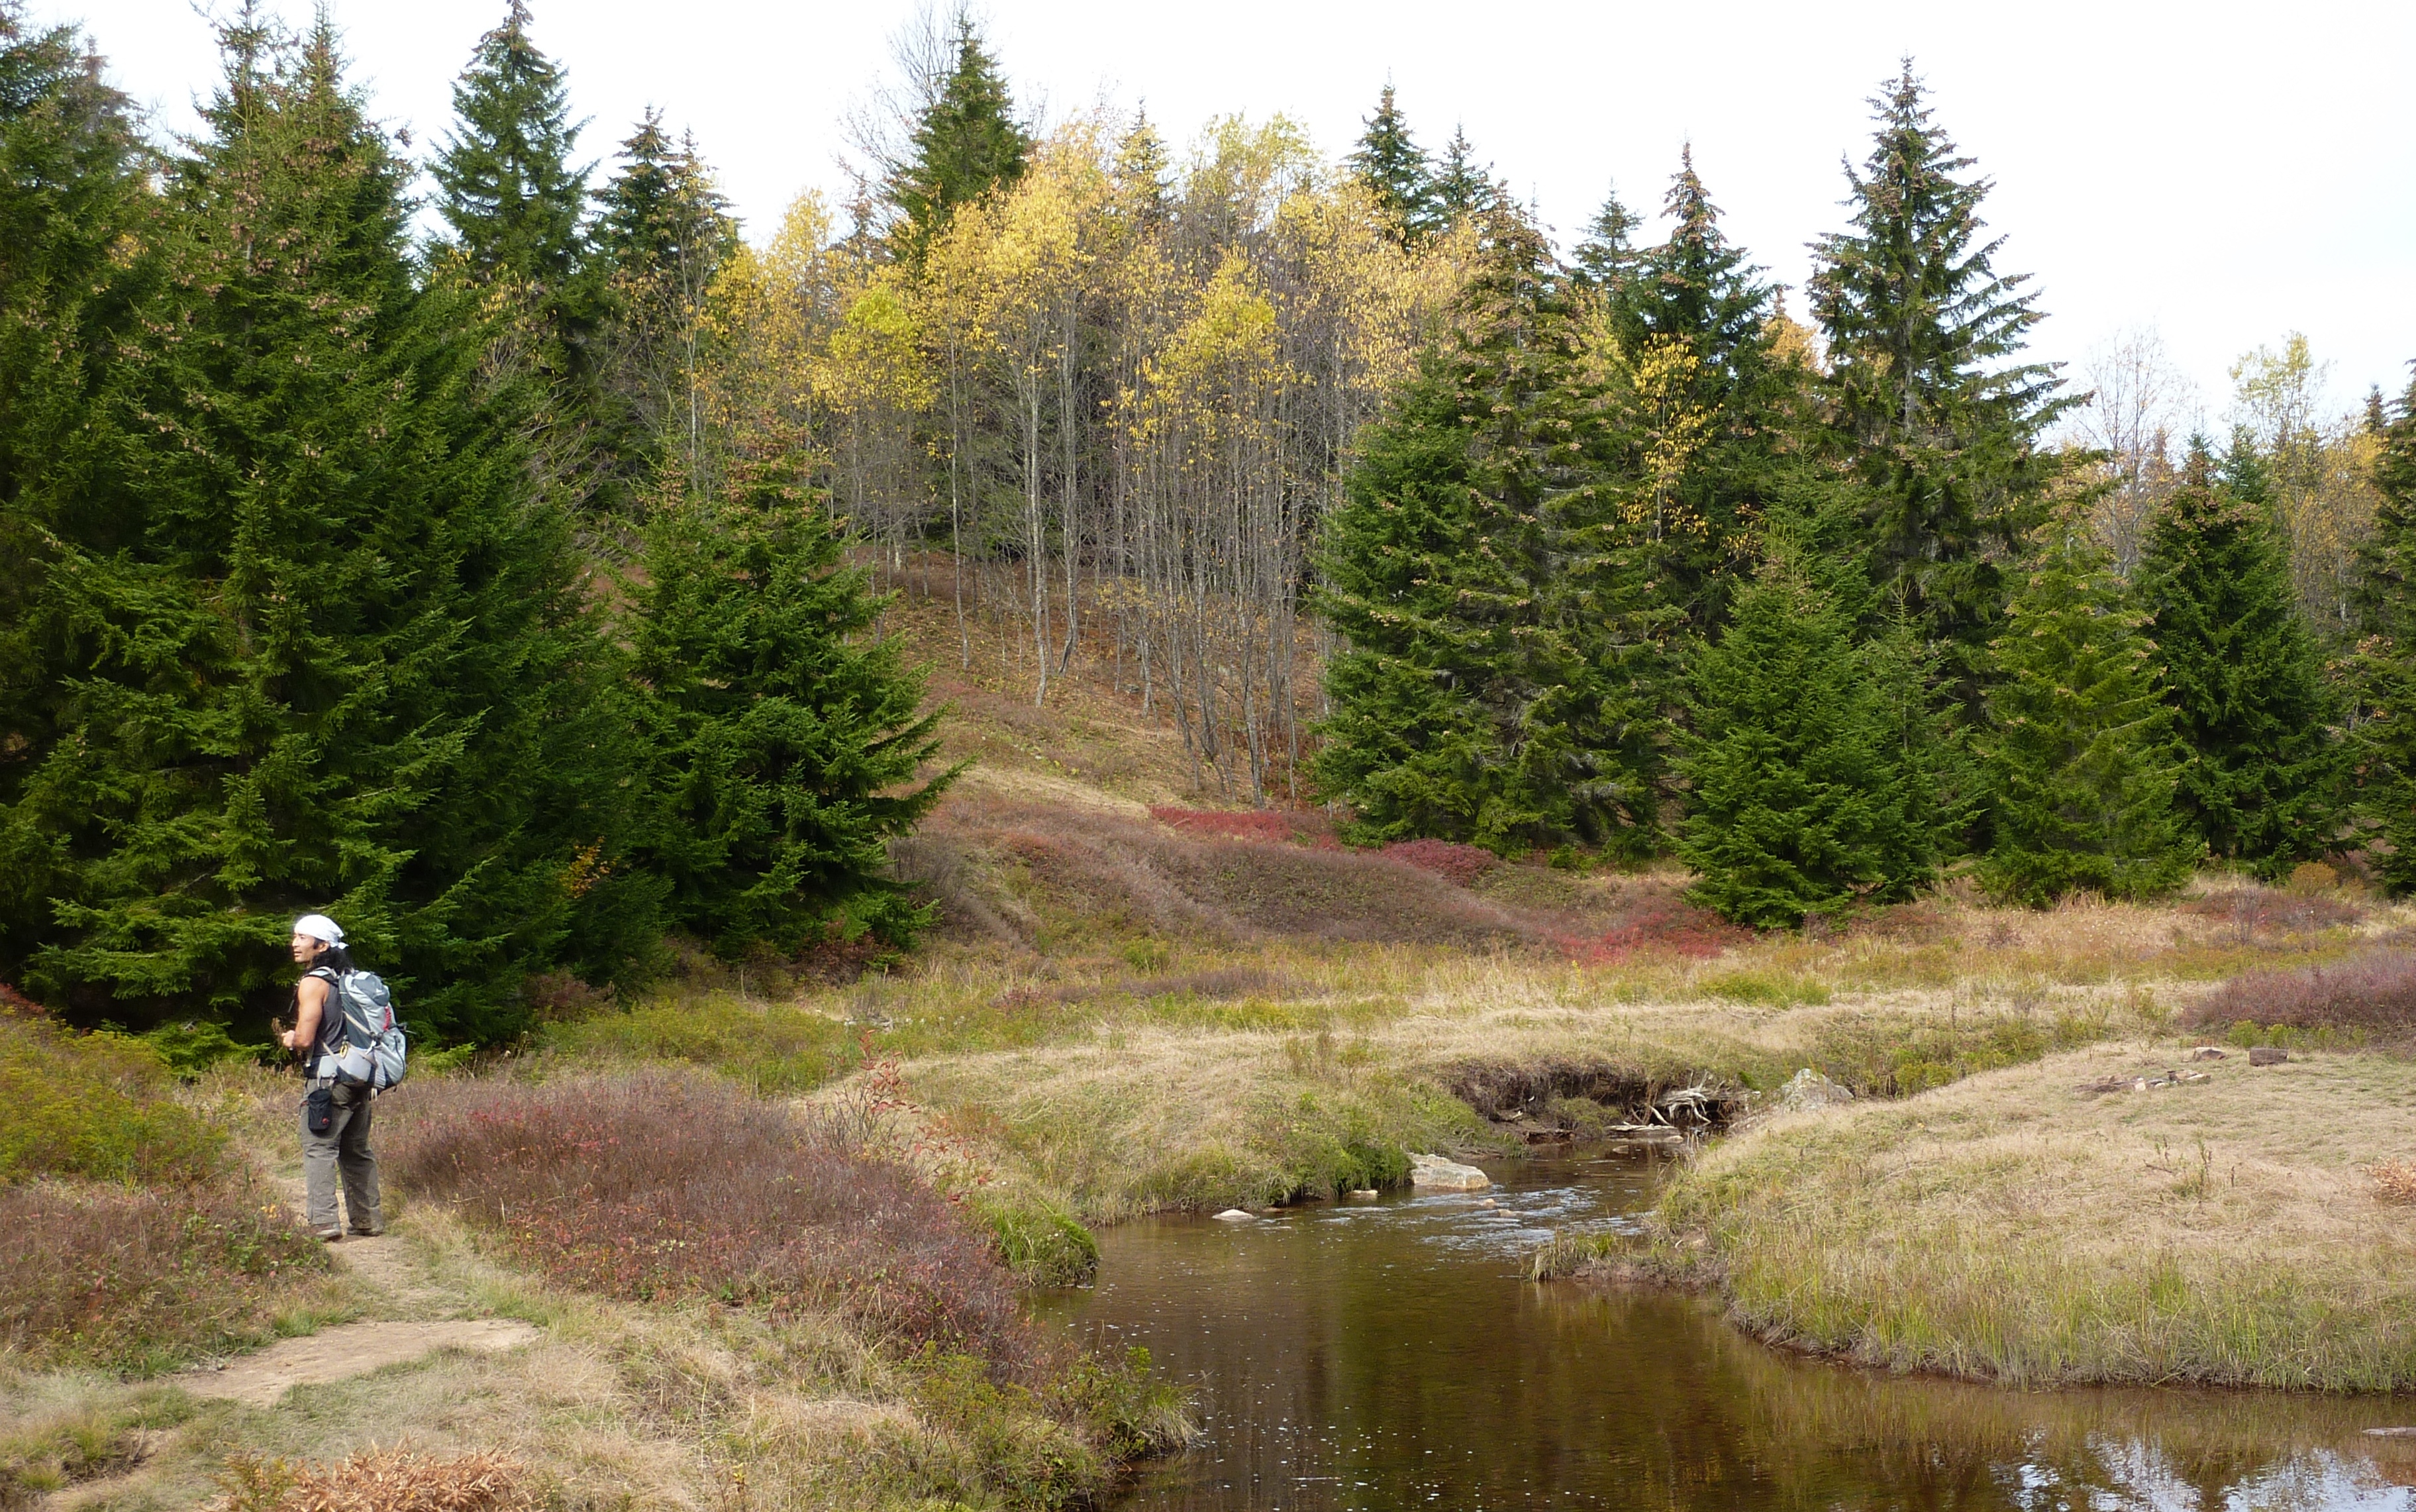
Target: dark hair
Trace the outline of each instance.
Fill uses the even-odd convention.
[[[322,943],[324,948],[315,955],[310,964],[310,968],[325,967],[340,975],[350,975],[357,970],[345,945]]]

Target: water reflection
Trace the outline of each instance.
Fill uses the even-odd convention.
[[[1639,1150],[1500,1169],[1494,1206],[1457,1194],[1309,1209],[1246,1226],[1186,1219],[1134,1224],[1104,1233],[1101,1284],[1045,1306],[1100,1345],[1147,1344],[1161,1369],[1196,1388],[1207,1434],[1200,1449],[1147,1468],[1119,1506],[1203,1512],[1407,1508],[1999,1508],[2058,1512],[2140,1507],[2189,1512],[2355,1508],[2416,1512],[2416,1441],[2366,1438],[2365,1427],[2416,1421],[2416,1402],[2235,1393],[2101,1391],[2028,1394],[1869,1374],[1786,1355],[1741,1338],[1700,1303],[1667,1294],[1526,1284],[1519,1263],[1554,1226],[1617,1223],[1649,1199],[1658,1156]]]

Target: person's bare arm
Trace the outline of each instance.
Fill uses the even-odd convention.
[[[314,1044],[322,1020],[328,989],[325,978],[306,975],[297,987],[298,1009],[295,1026],[282,1036],[288,1049],[306,1050]]]

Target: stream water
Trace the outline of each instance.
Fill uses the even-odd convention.
[[[1523,1280],[1524,1259],[1557,1227],[1617,1226],[1648,1203],[1665,1157],[1649,1149],[1608,1148],[1493,1168],[1493,1191],[1309,1205],[1247,1224],[1175,1217],[1107,1230],[1097,1284],[1042,1301],[1042,1309],[1098,1347],[1148,1346],[1158,1372],[1192,1389],[1204,1434],[1197,1448],[1147,1465],[1115,1506],[1161,1512],[1312,1512],[1546,1508],[2016,1509],[2020,1511],[2416,1509],[2416,1438],[2372,1438],[2366,1428],[2416,1423],[2416,1400],[2149,1390],[2031,1393],[1876,1374],[1775,1352],[1740,1335],[1699,1300],[1653,1292]]]

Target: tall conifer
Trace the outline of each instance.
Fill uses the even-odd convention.
[[[1633,234],[1642,219],[1627,208],[1614,189],[1606,192],[1605,200],[1586,227],[1586,233],[1573,252],[1571,260],[1575,280],[1581,285],[1608,291],[1617,289],[1637,256]]]
[[[42,764],[78,724],[70,681],[83,672],[88,652],[76,604],[81,552],[114,552],[125,544],[130,512],[118,459],[123,431],[96,418],[121,370],[116,355],[134,336],[157,272],[155,204],[144,187],[145,156],[126,99],[103,83],[74,29],[30,27],[22,4],[0,0],[0,978],[21,982],[23,961],[54,930],[52,899],[70,885],[77,861],[61,828],[68,817],[46,809],[40,798]]]
[[[1348,161],[1354,174],[1368,187],[1393,225],[1397,239],[1412,244],[1430,234],[1442,223],[1432,166],[1425,151],[1416,144],[1396,100],[1394,86],[1388,83],[1383,86],[1375,113],[1367,119],[1362,136]]]
[[[566,82],[561,68],[536,48],[528,32],[533,18],[524,0],[511,0],[504,22],[482,37],[468,67],[453,87],[456,128],[430,166],[440,190],[436,205],[471,268],[481,277],[507,276],[556,291],[576,274],[581,260],[581,224],[587,204],[587,170],[570,164],[580,127],[569,119]]]
[[[1696,633],[1709,633],[1722,620],[1729,593],[1750,562],[1757,523],[1793,470],[1780,460],[1792,439],[1782,406],[1800,388],[1801,370],[1774,361],[1770,332],[1775,289],[1728,237],[1687,149],[1664,204],[1673,227],[1663,244],[1630,254],[1606,303],[1611,325],[1634,360],[1649,369],[1654,404],[1665,412],[1699,415],[1700,434],[1661,508],[1660,571],[1667,598],[1685,612]]]
[[[1014,114],[1013,100],[1002,72],[970,17],[959,16],[954,63],[937,96],[919,114],[913,132],[910,154],[887,184],[888,198],[898,214],[891,234],[894,249],[908,262],[917,265],[956,207],[980,197],[995,187],[1018,183],[1025,171],[1034,142]]]
[[[2001,898],[2041,906],[2079,888],[2131,900],[2167,892],[2186,879],[2200,846],[2173,805],[2177,761],[2170,735],[2171,716],[2160,699],[2153,647],[2140,632],[2147,616],[2125,604],[2119,581],[2080,521],[2066,514],[2045,527],[1992,645],[1989,727],[1975,740],[1989,790],[1994,843],[1980,865],[1983,883]]]
[[[1463,128],[1457,127],[1432,175],[1432,203],[1437,224],[1444,226],[1457,225],[1468,219],[1502,206],[1505,197],[1492,178],[1489,165],[1479,164]]]
[[[954,775],[914,783],[918,768],[935,752],[938,712],[921,713],[922,673],[899,666],[897,641],[866,635],[883,605],[859,568],[845,565],[826,510],[775,468],[757,465],[732,481],[718,497],[666,506],[649,526],[637,634],[638,671],[650,689],[666,750],[666,824],[657,841],[658,863],[673,883],[672,917],[732,957],[760,945],[793,952],[827,929],[870,929],[890,944],[907,944],[928,916],[889,876],[884,844],[929,809]]]
[[[2054,397],[2059,382],[2051,366],[2016,361],[2029,330],[2042,316],[2021,287],[2028,275],[1999,275],[1993,265],[2003,239],[1984,240],[1979,211],[1990,183],[1960,175],[1972,165],[1935,122],[1910,62],[1873,107],[1879,126],[1872,152],[1860,173],[1849,168],[1853,229],[1819,241],[1810,301],[1828,340],[1829,391],[1840,439],[1868,491],[1867,519],[1876,577],[1937,639],[1954,648],[1964,702],[1976,707],[1984,646],[1996,630],[2005,591],[2001,567],[2037,520],[2055,460],[2037,445],[2043,429],[2074,400]]]
[[[170,266],[115,403],[99,411],[128,468],[125,507],[101,533],[63,539],[49,586],[73,633],[54,741],[34,754],[20,809],[60,864],[52,915],[24,964],[27,986],[81,1014],[135,1022],[165,1011],[263,1012],[282,1003],[286,925],[300,911],[334,912],[398,986],[421,1033],[484,1037],[515,1028],[520,974],[566,960],[606,975],[657,930],[648,885],[624,867],[632,767],[611,648],[590,624],[563,520],[528,492],[519,390],[481,370],[476,305],[464,295],[415,288],[407,239],[406,166],[363,113],[325,24],[298,47],[272,38],[249,10],[225,31],[225,81],[168,180]]]
[[[2158,517],[2137,574],[2141,601],[2151,613],[2176,737],[2190,754],[2180,769],[2177,806],[2214,856],[2248,862],[2270,875],[2333,847],[2342,816],[2342,753],[2334,732],[2341,719],[2324,676],[2321,656],[2296,610],[2285,544],[2267,507],[2216,483],[2213,461],[2202,441],[2194,442],[2180,482]]]
[[[715,276],[738,247],[738,228],[691,136],[673,143],[657,111],[649,109],[621,149],[619,167],[597,194],[593,241],[610,279],[602,340],[608,350],[600,444],[608,458],[607,508],[626,509],[663,473],[673,475],[684,489],[706,486],[702,419],[706,300]]]
[[[1666,626],[1645,591],[1650,567],[1607,491],[1592,486],[1603,407],[1588,389],[1579,325],[1539,234],[1512,210],[1487,211],[1480,267],[1460,297],[1454,331],[1372,432],[1325,535],[1318,611],[1348,642],[1326,666],[1332,711],[1313,770],[1323,792],[1354,805],[1357,836],[1369,840],[1432,835],[1509,850],[1578,842],[1635,852],[1653,843],[1665,733]]]
[[[2395,895],[2416,891],[2416,380],[2412,380],[2394,410],[2382,416],[2381,445],[2372,474],[2378,499],[2372,528],[2361,548],[2361,640],[2351,668],[2360,706],[2355,736],[2358,809],[2388,845],[2378,863],[2385,883]]]

